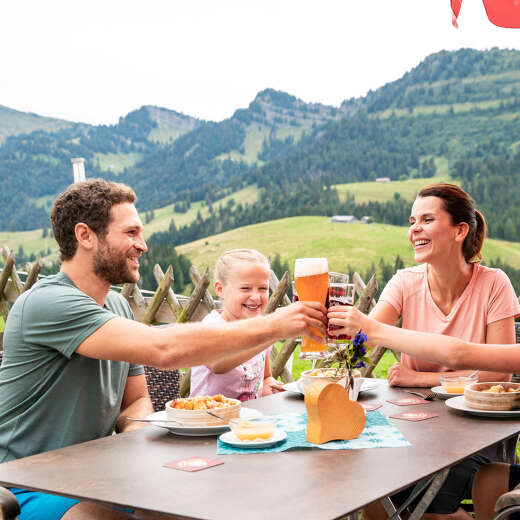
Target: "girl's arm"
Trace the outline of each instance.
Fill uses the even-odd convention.
[[[498,372],[520,372],[520,349],[518,345],[485,344],[470,343],[457,338],[437,334],[425,333],[403,329],[380,323],[363,314],[354,307],[337,307],[331,309],[328,314],[329,323],[344,327],[333,332],[337,334],[354,334],[361,329],[367,334],[371,345],[384,345],[396,350],[456,369],[479,369]]]

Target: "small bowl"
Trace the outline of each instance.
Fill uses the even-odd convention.
[[[266,440],[272,437],[276,426],[276,420],[263,417],[259,417],[260,418],[244,419],[237,418],[229,420],[229,425],[232,432],[239,440],[244,441]]]
[[[480,410],[507,411],[520,409],[520,383],[502,382],[483,382],[481,383],[474,383],[466,387],[465,392],[465,405],[469,408]],[[497,389],[504,390],[498,394]]]
[[[452,375],[448,372],[449,373],[442,373],[440,377],[440,381],[446,393],[457,394],[464,394],[465,387],[478,381],[478,375],[476,374],[470,377],[468,376],[456,376]]]
[[[186,426],[194,427],[211,426],[219,426],[226,425],[233,418],[240,417],[241,401],[236,399],[226,398],[233,404],[217,408],[208,409],[223,419],[220,419],[207,413],[206,409],[191,410],[174,408],[171,405],[173,401],[168,401],[165,406],[167,417],[170,420],[179,422]]]
[[[338,371],[334,368],[322,368],[320,369],[313,369],[302,372],[299,380],[298,381],[298,385],[301,391],[305,393],[308,386],[313,382],[319,380],[323,380],[338,383],[344,383],[346,379],[346,374],[342,371]],[[353,370],[353,374],[355,378],[360,377],[361,373],[357,370]]]

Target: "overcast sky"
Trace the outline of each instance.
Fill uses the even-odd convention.
[[[520,48],[520,30],[497,28],[488,21],[481,0],[464,0],[457,30],[452,26],[449,0],[226,0],[8,0],[0,2],[0,104],[20,110],[76,121],[111,124],[130,111],[146,104],[161,106],[204,119],[218,121],[231,116],[237,108],[246,107],[260,90],[269,87],[285,91],[309,102],[318,102],[338,106],[344,99],[361,95],[399,77],[431,53],[444,49],[473,48]]]

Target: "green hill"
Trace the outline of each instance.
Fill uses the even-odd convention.
[[[294,260],[299,257],[328,257],[330,270],[344,272],[349,265],[359,271],[364,271],[381,258],[392,263],[398,254],[407,266],[414,264],[412,249],[407,239],[407,228],[380,224],[365,225],[361,224],[332,224],[329,217],[293,217],[240,228],[177,247],[178,253],[186,255],[199,270],[208,267],[212,269],[217,258],[225,250],[244,247],[257,249],[267,256],[273,258],[279,252],[282,261],[288,261],[290,266],[294,266]],[[510,265],[516,266],[520,265],[520,244],[491,239],[485,241],[483,253],[484,260],[490,261],[499,257]]]
[[[47,117],[40,116],[36,114],[19,111],[0,105],[0,144],[4,142],[7,137],[23,134],[27,134],[36,131],[54,132],[58,130],[71,127],[77,124],[68,121]]]

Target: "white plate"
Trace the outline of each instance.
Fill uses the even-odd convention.
[[[261,439],[250,441],[244,441],[237,438],[231,431],[221,434],[219,438],[221,441],[232,446],[240,448],[263,448],[271,446],[285,439],[287,435],[285,431],[279,429],[275,429],[273,435],[270,439]]]
[[[216,426],[203,426],[199,427],[187,426],[186,427],[180,426],[167,426],[160,422],[155,423],[150,423],[156,426],[164,428],[177,435],[190,436],[200,436],[217,435],[230,429],[228,425]],[[246,407],[241,407],[240,412],[240,418],[249,419],[262,416],[262,413],[258,410]],[[166,411],[162,411],[156,412],[146,417],[147,420],[167,421],[168,419]]]
[[[457,396],[461,396],[465,394],[451,392],[451,393],[446,392],[443,386],[436,386],[431,388],[431,391],[435,393],[437,397],[441,398],[442,399],[449,399]]]
[[[446,400],[445,404],[450,408],[458,410],[463,411],[470,414],[482,416],[505,417],[520,417],[520,410],[503,411],[485,410],[480,410],[469,408],[465,405],[465,399],[464,394],[460,396],[451,398]]]
[[[371,380],[371,378],[366,378],[363,382],[359,392],[370,391],[376,389],[378,384],[376,380]],[[300,388],[297,382],[291,382],[283,385],[284,390],[302,395],[304,395],[304,393]]]

